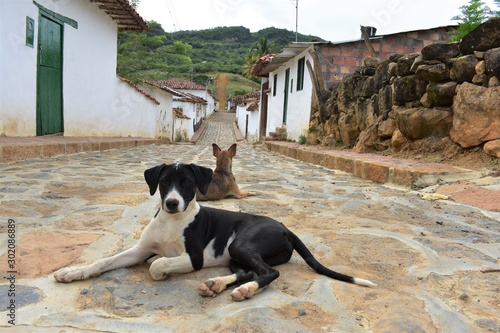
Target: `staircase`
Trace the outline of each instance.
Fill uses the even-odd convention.
[[[270,137],[266,138],[269,140],[276,141],[286,141],[287,139],[287,132],[286,125],[282,126],[284,127],[277,127],[275,130],[275,132],[271,132],[269,133]]]

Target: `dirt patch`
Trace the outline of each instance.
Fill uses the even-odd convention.
[[[466,149],[461,148],[458,144],[454,143],[449,137],[437,138],[435,137],[425,138],[426,139],[415,140],[404,145],[400,151],[382,152],[381,154],[387,155],[399,158],[409,159],[427,163],[441,163],[470,169],[477,170],[486,168],[496,170],[500,168],[500,159],[488,155],[483,151],[483,147],[479,146]]]
[[[2,216],[17,217],[30,217],[43,216],[55,213],[57,211],[63,206],[61,205],[50,203],[44,203],[32,200],[12,200],[2,202]]]
[[[219,103],[221,109],[224,109],[226,105],[226,90],[229,79],[228,75],[225,73],[221,73],[216,76],[217,94],[217,99]]]
[[[489,318],[498,318],[498,309],[500,309],[500,300],[498,297],[500,290],[500,280],[498,277],[498,272],[485,273],[477,271],[465,271],[458,272],[451,276],[445,276],[432,274],[423,281],[427,286],[438,293],[447,303],[451,308],[455,309],[475,321],[476,325],[484,329],[496,332],[497,324]]]
[[[70,218],[65,217],[59,220],[55,223],[55,227],[59,230],[106,230],[117,220],[121,217],[123,213],[123,209],[113,209],[113,210],[76,213]]]
[[[38,231],[25,234],[20,238],[17,250],[17,269],[18,273],[21,278],[33,278],[46,275],[70,264],[81,255],[83,251],[90,244],[101,236],[94,234],[63,234],[47,231]],[[7,263],[6,254],[0,260],[1,263]]]
[[[330,313],[326,312],[317,305],[313,303],[305,302],[298,303],[294,303],[293,305],[286,305],[280,308],[275,309],[277,317],[281,318],[285,320],[292,320],[303,326],[308,328],[312,332],[317,332],[321,331],[324,325],[323,322],[318,323],[317,318],[328,318],[328,322],[332,323],[332,324],[336,322],[336,318]]]

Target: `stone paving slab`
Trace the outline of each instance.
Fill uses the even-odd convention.
[[[419,188],[434,185],[434,181],[445,178],[449,175],[456,175],[457,179],[468,179],[477,178],[481,174],[475,171],[443,164],[433,163],[423,163],[410,160],[396,158],[367,153],[357,153],[350,151],[334,150],[319,146],[300,145],[296,143],[277,141],[265,141],[266,147],[272,151],[306,162],[321,165],[333,169],[340,170],[351,173],[355,176],[360,178],[370,180],[379,183],[390,183],[410,187],[415,187]],[[436,177],[426,177],[428,175]]]
[[[500,271],[500,214],[449,200],[423,201],[421,191],[386,186],[339,171],[290,158],[256,145],[240,144],[232,168],[241,188],[253,191],[258,195],[239,200],[233,199],[202,203],[208,206],[268,215],[281,221],[298,234],[320,261],[330,268],[377,282],[378,288],[364,288],[330,280],[313,272],[298,255],[293,255],[291,262],[279,267],[280,277],[261,293],[246,302],[232,302],[228,292],[213,298],[198,297],[196,286],[207,278],[228,273],[227,268],[215,268],[174,276],[165,281],[153,281],[149,275],[147,263],[106,273],[96,278],[69,284],[56,283],[51,273],[61,267],[92,262],[132,246],[158,207],[158,194],[151,198],[143,177],[144,170],[160,163],[187,162],[213,167],[215,163],[210,145],[151,145],[0,163],[0,268],[3,278],[0,283],[0,330],[12,332],[367,332],[500,332],[499,308]],[[8,323],[9,288],[13,284],[8,280],[7,225],[9,219],[15,221],[16,258],[14,287],[16,291],[15,328]]]
[[[452,200],[500,213],[500,177],[489,177],[485,171],[478,171],[437,163],[423,163],[412,160],[402,159],[366,153],[361,154],[347,151],[328,149],[322,146],[314,146],[300,145],[296,143],[279,141],[266,141],[265,146],[270,150],[289,157],[305,162],[323,166],[331,169],[344,171],[350,173],[359,178],[373,181],[377,183],[397,185],[413,189],[423,189],[448,196]],[[458,184],[451,187],[450,184]]]

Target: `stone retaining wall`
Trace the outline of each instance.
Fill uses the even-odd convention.
[[[486,154],[500,159],[500,18],[494,18],[482,24],[459,42],[430,44],[417,53],[405,54],[395,54],[383,61],[373,58],[365,58],[359,72],[345,77],[340,84],[333,87],[312,117],[307,142],[311,144],[340,145],[360,152],[409,149],[412,142],[431,138],[447,143],[456,151],[473,147],[482,146]]]

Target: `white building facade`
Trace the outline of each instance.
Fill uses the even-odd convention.
[[[276,129],[286,127],[287,135],[287,139],[298,141],[301,135],[307,136],[307,132],[309,127],[313,89],[311,80],[306,65],[306,60],[312,61],[309,51],[313,46],[311,45],[270,71],[268,79],[270,91],[268,95],[267,135]]]
[[[161,105],[153,98],[149,98],[116,75],[117,57],[117,35],[119,30],[143,30],[147,25],[130,6],[120,1],[56,1],[48,0],[24,1],[0,1],[0,51],[0,134],[8,136],[31,136],[62,133],[66,136],[122,136],[155,137],[163,135],[159,121],[161,108],[166,109],[169,105]],[[118,10],[120,18],[114,16]]]

